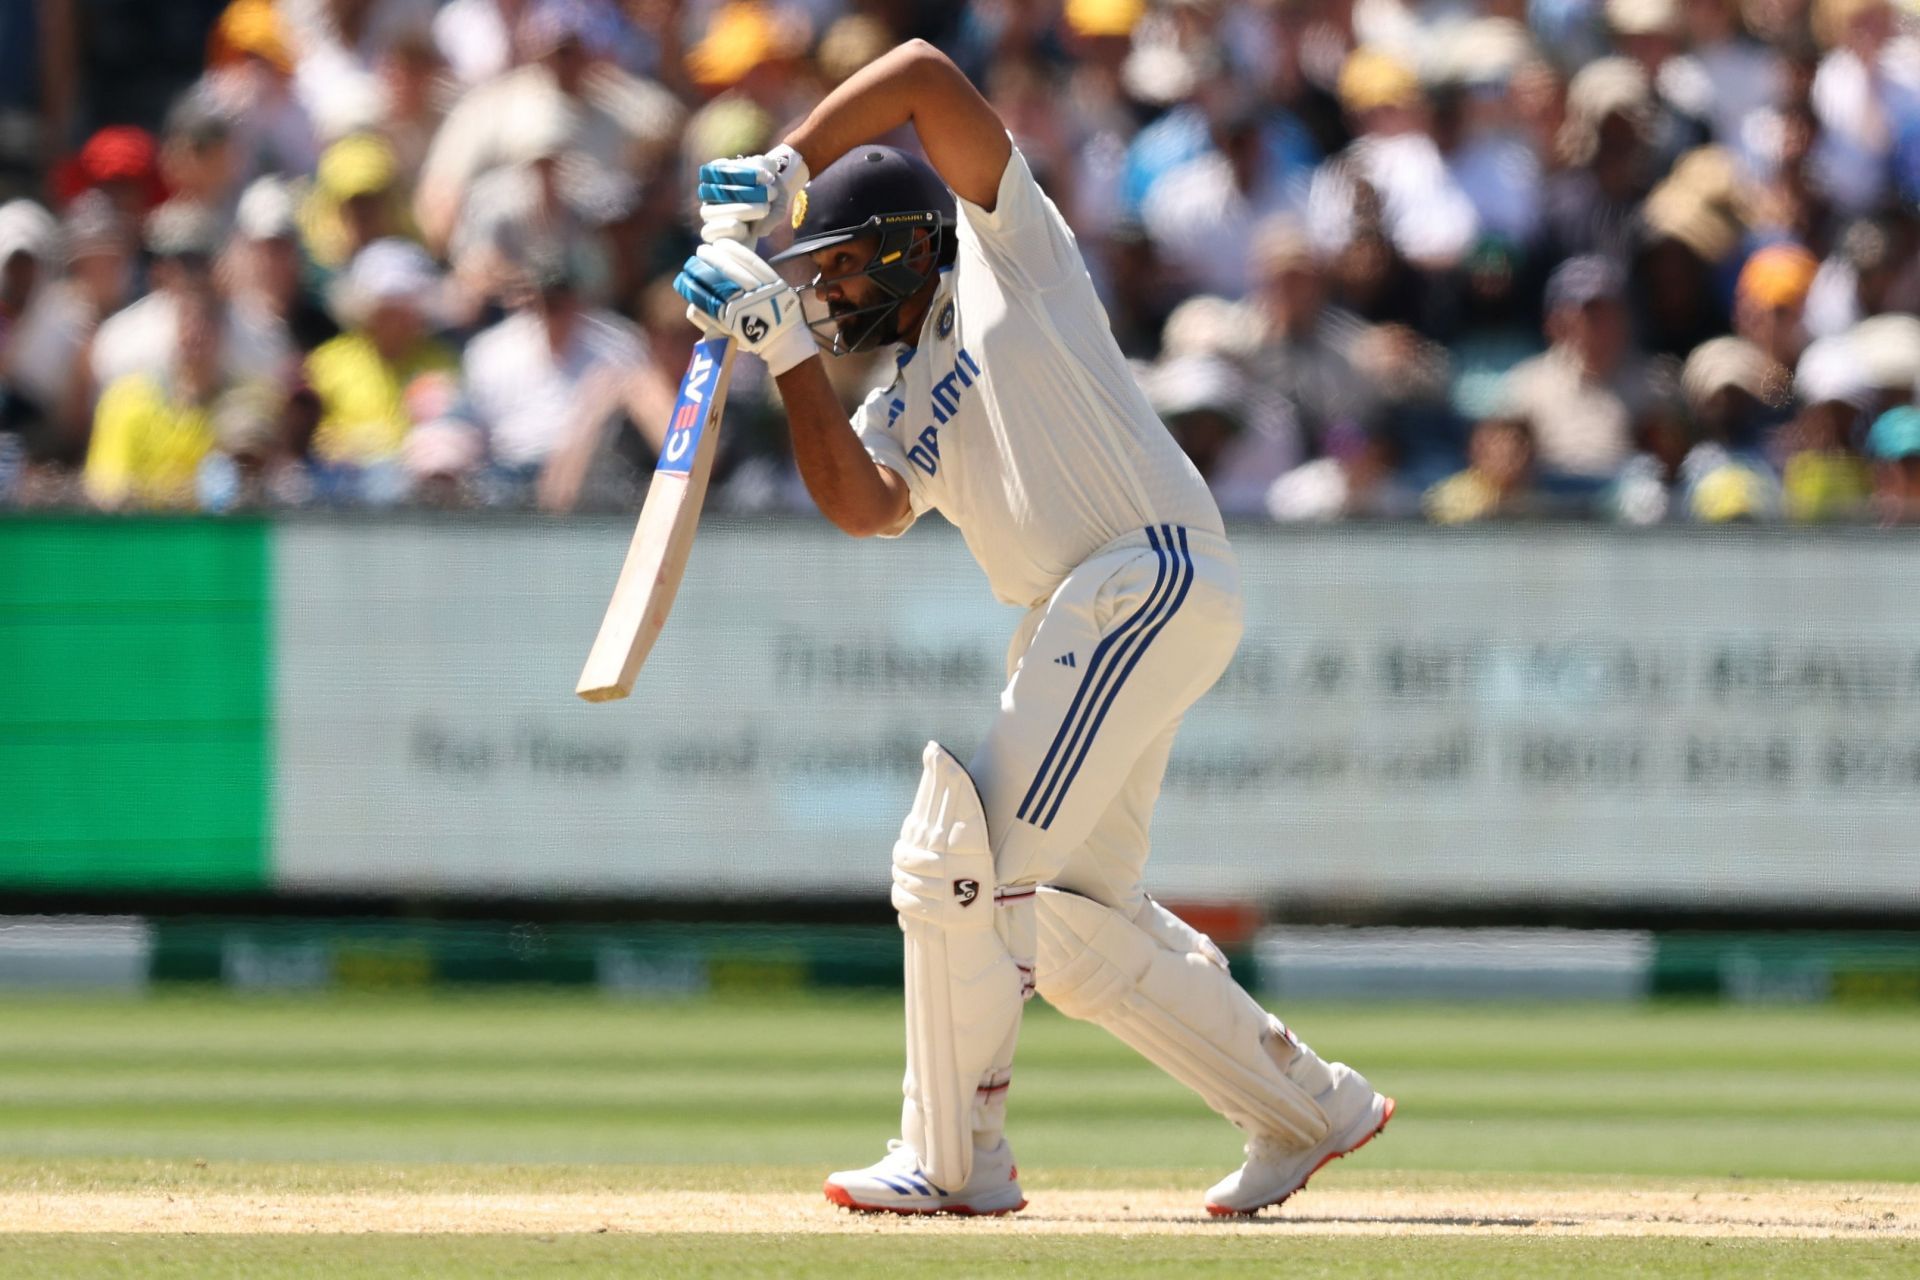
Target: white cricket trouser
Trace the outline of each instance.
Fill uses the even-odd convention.
[[[1048,599],[1031,610],[1011,641],[999,713],[968,765],[986,811],[999,885],[1051,884],[1083,894],[1129,915],[1140,906],[1151,819],[1176,731],[1185,712],[1224,672],[1243,631],[1238,565],[1225,538],[1175,525],[1158,525],[1116,539],[1073,570]]]
[[[999,712],[967,767],[985,813],[999,901],[1027,897],[1027,929],[1032,929],[1032,885],[1049,884],[1083,895],[1131,917],[1141,905],[1151,818],[1177,728],[1187,708],[1218,680],[1236,647],[1243,628],[1238,568],[1225,538],[1168,524],[1144,529],[1112,541],[1071,572],[1047,600],[1030,611],[1013,638]],[[977,1147],[993,1147],[1004,1130],[1007,1094],[1018,1037],[1018,1009],[977,1086],[970,1120]],[[924,1126],[916,1122],[916,1086],[910,1069],[902,1131],[910,1143]],[[1032,989],[1034,954],[1009,943]]]

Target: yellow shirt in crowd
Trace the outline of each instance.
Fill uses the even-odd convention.
[[[351,331],[325,343],[313,351],[306,361],[306,376],[322,405],[322,418],[314,440],[314,452],[325,461],[363,466],[395,458],[411,424],[402,398],[409,383],[423,373],[456,371],[458,366],[453,351],[434,341],[423,341],[397,364],[387,364],[366,334]]]
[[[88,496],[101,506],[190,507],[196,503],[196,472],[216,442],[208,406],[174,403],[161,383],[147,374],[130,374],[110,383],[98,403],[82,479]]]
[[[1793,455],[1785,463],[1782,483],[1787,514],[1793,521],[1808,522],[1847,518],[1859,514],[1871,492],[1870,473],[1861,459],[1840,450],[1808,450]]]
[[[1431,486],[1424,496],[1423,507],[1429,519],[1437,524],[1456,524],[1473,522],[1489,518],[1497,513],[1500,505],[1500,492],[1497,486],[1479,472],[1469,469],[1454,474]]]

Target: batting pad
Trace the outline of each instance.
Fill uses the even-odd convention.
[[[1042,886],[1036,906],[1038,992],[1064,1014],[1098,1024],[1200,1095],[1208,1105],[1249,1134],[1281,1138],[1304,1148],[1319,1143],[1329,1132],[1329,1120],[1311,1093],[1282,1069],[1299,1055],[1279,1024],[1230,977],[1216,949],[1151,901],[1143,909],[1146,927],[1090,898]]]
[[[1022,1003],[1021,970],[1002,935],[1017,911],[1011,904],[997,908],[992,854],[983,806],[966,769],[939,744],[930,742],[923,755],[923,777],[893,853],[893,898],[905,939],[907,1054],[902,1136],[920,1158],[922,1174],[938,1186],[958,1192],[971,1175],[976,1094],[1016,1032]],[[1018,904],[1030,918],[1033,897]]]

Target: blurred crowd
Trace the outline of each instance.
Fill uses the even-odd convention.
[[[1134,372],[1231,517],[1258,519],[1589,517],[1625,522],[1920,521],[1920,14],[1884,0],[435,0],[172,0],[165,5],[0,0],[0,506],[226,511],[310,506],[627,509],[644,488],[694,333],[667,281],[694,241],[693,171],[703,159],[768,150],[823,94],[904,38],[933,40],[981,86],[1074,230]],[[755,361],[741,363],[710,502],[733,513],[807,509],[775,395]],[[849,405],[892,370],[886,357],[831,362]]]

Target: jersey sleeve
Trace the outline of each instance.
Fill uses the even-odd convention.
[[[959,241],[963,251],[974,250],[1007,284],[1026,289],[1045,289],[1084,276],[1085,271],[1073,233],[1052,200],[1042,191],[1017,146],[1012,149],[997,191],[995,206],[991,212],[963,198],[956,197]]]
[[[901,476],[906,481],[909,497],[909,511],[900,524],[878,535],[889,538],[901,536],[932,504],[922,487],[920,477],[909,456],[908,448],[893,431],[894,412],[890,401],[894,390],[890,387],[873,391],[849,419],[861,443],[872,460]]]

